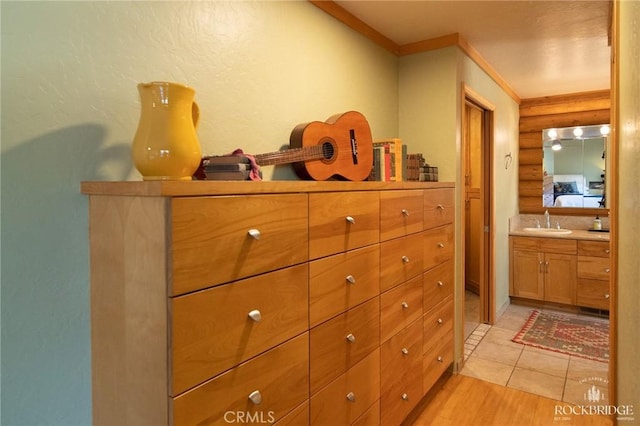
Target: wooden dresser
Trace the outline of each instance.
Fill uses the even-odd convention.
[[[454,188],[449,183],[313,182],[289,181],[285,182],[84,182],[81,190],[89,196],[90,229],[93,414],[94,425],[194,425],[238,423],[292,425],[398,425],[453,362]]]

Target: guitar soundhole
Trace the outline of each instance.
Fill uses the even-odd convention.
[[[329,162],[333,160],[334,158],[335,152],[335,148],[332,142],[330,141],[326,141],[322,142],[322,149],[323,161],[325,162]]]

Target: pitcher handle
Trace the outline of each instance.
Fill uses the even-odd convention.
[[[194,101],[192,104],[192,117],[194,128],[196,130],[199,122],[200,110],[198,104]]]

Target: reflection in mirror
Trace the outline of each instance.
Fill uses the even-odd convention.
[[[607,139],[610,131],[609,124],[550,129],[543,129],[543,207],[566,207],[593,208],[606,207],[605,174],[605,163]]]

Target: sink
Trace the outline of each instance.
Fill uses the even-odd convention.
[[[523,228],[523,231],[541,234],[550,234],[554,235],[571,234],[573,230],[566,229],[548,228],[526,227],[528,228]]]

